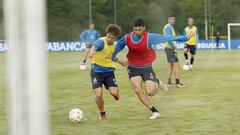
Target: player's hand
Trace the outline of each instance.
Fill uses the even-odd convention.
[[[128,65],[128,61],[123,62],[124,61],[122,61],[118,63],[124,67],[127,67]]]

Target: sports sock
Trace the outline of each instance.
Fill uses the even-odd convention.
[[[104,112],[100,112],[101,117],[102,116],[107,114]]]
[[[184,53],[185,59],[188,60],[188,54],[186,53]]]
[[[179,85],[180,81],[177,77],[176,82],[177,85],[178,83]]]
[[[171,84],[171,78],[168,78],[168,84]]]
[[[158,110],[153,106],[149,109],[153,112],[158,112]]]
[[[84,65],[86,63],[86,59],[84,59],[83,62]]]
[[[192,66],[194,62],[194,58],[191,58],[190,62],[191,64]]]

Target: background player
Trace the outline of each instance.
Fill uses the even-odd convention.
[[[194,26],[194,22],[193,18],[189,18],[188,21],[188,25],[184,30],[184,35],[186,35],[190,33],[193,33],[194,35],[191,39],[185,42],[184,49],[184,54],[187,66],[188,64],[191,70],[192,69],[194,61],[194,57],[196,53],[196,50],[199,37],[198,30],[196,26]],[[188,57],[188,53],[190,50],[191,58],[189,63]]]
[[[89,51],[89,47],[90,49],[91,47],[96,40],[96,39],[100,38],[100,33],[99,35],[98,31],[95,30],[95,25],[96,24],[92,23],[89,25],[89,29],[84,30],[80,35],[80,41],[85,43],[86,45],[86,50],[84,55],[83,60],[80,66],[81,71],[82,70],[85,70],[86,68],[86,63]]]
[[[108,89],[110,94],[114,97],[115,100],[119,100],[119,94],[117,86],[118,86],[115,77],[114,71],[115,67],[115,63],[112,60],[112,53],[116,47],[116,43],[114,42],[117,38],[121,31],[120,27],[116,25],[112,24],[111,24],[107,26],[106,31],[107,35],[104,37],[98,39],[91,48],[89,53],[89,57],[92,58],[92,67],[91,74],[92,86],[96,96],[96,103],[100,112],[100,116],[99,119],[101,120],[105,120],[106,118],[106,112],[105,114],[103,95],[102,85],[104,85],[106,89]],[[126,66],[123,61],[117,60],[116,62],[124,66]]]
[[[165,52],[167,57],[168,65],[168,72],[167,70],[168,76],[168,83],[167,81],[168,86],[171,86],[172,84],[171,80],[172,76],[173,72],[174,73],[176,82],[176,87],[181,88],[185,87],[185,85],[181,83],[180,84],[179,74],[180,70],[180,66],[177,53],[177,46],[176,41],[169,41],[165,43]],[[168,19],[168,24],[165,25],[163,31],[164,34],[167,35],[175,36],[176,34],[174,29],[173,26],[175,23],[176,22],[175,15],[170,15]],[[189,34],[191,34],[190,32]]]

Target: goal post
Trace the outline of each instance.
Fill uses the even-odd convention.
[[[49,135],[49,125],[48,102],[47,56],[47,52],[45,51],[46,39],[46,12],[45,8],[46,0],[3,0],[4,4],[4,23],[5,28],[6,42],[9,47],[10,52],[9,50],[6,54],[7,75],[8,97],[8,106],[9,133],[11,135]]]
[[[240,26],[240,23],[228,23],[227,29],[228,31],[228,49],[231,50],[231,27],[234,26]]]

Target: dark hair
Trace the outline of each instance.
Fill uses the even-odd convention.
[[[170,18],[171,17],[176,17],[174,16],[176,15],[172,14],[168,17]]]
[[[135,27],[139,26],[143,26],[144,28],[145,25],[144,20],[140,18],[139,18],[135,20],[134,21],[133,26]]]
[[[117,25],[113,24],[109,24],[106,29],[106,33],[110,33],[117,37],[118,36],[120,35],[121,31],[121,27]]]

